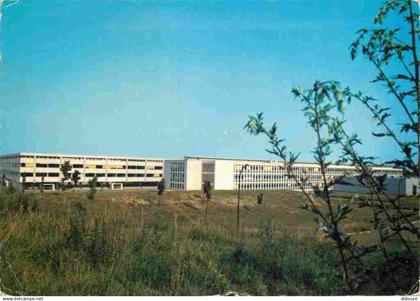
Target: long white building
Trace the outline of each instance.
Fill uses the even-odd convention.
[[[242,159],[209,158],[201,157],[185,157],[184,159],[178,160],[165,160],[164,175],[167,188],[175,190],[201,190],[203,181],[210,181],[215,190],[237,190],[240,182],[240,190],[300,190],[294,179],[289,178],[283,161],[246,160]],[[322,187],[322,175],[318,164],[299,162],[294,164],[293,169],[294,173],[299,177],[307,177],[305,188],[309,189],[313,188],[310,184]],[[346,175],[352,175],[356,173],[356,167],[347,165],[330,165],[327,170],[327,177],[331,180],[335,177]],[[402,170],[389,167],[374,167],[375,172],[393,177],[402,176]]]
[[[150,158],[117,157],[35,153],[19,153],[0,156],[0,177],[4,177],[18,189],[38,189],[42,186],[46,189],[57,189],[62,182],[63,175],[60,169],[67,160],[71,164],[70,179],[76,170],[80,173],[79,187],[86,187],[89,180],[96,176],[100,185],[108,188],[147,187],[157,187],[158,183],[165,177],[166,188],[172,190],[201,190],[204,182],[209,180],[215,190],[237,190],[239,186],[243,190],[298,190],[299,188],[293,179],[289,178],[283,161],[273,161],[196,157],[183,157],[185,159],[169,160]],[[293,165],[294,173],[299,177],[307,177],[306,189],[312,189],[310,183],[322,187],[322,179],[319,164],[298,162]],[[356,167],[345,165],[330,165],[327,170],[327,176],[331,180],[335,177],[344,175],[349,176],[356,174]],[[387,174],[392,177],[401,176],[402,170],[389,167],[375,167],[374,170],[379,174]]]
[[[86,186],[89,180],[96,176],[100,185],[112,188],[117,187],[156,187],[163,177],[163,169],[164,159],[102,156],[68,155],[60,154],[33,153],[18,153],[0,156],[0,176],[4,177],[13,184],[16,188],[20,189],[24,186],[29,189],[33,188],[35,189],[40,188],[40,185],[44,185],[44,188],[56,189],[63,179],[63,175],[60,168],[68,160],[72,168],[70,172],[70,180],[72,174],[77,170],[80,174],[80,178],[79,182],[80,186]]]

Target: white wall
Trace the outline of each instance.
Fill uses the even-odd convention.
[[[202,190],[202,159],[189,158],[185,160],[185,179],[186,185],[185,190]]]
[[[387,180],[387,190],[391,193],[401,195],[410,196],[414,194],[413,189],[414,191],[413,186],[417,186],[417,195],[420,195],[420,183],[419,178],[392,178]]]
[[[215,171],[214,188],[212,189],[219,190],[233,190],[234,188],[234,161],[230,160],[216,160],[215,163]]]
[[[389,193],[404,196],[409,196],[413,195],[413,186],[417,186],[417,194],[420,195],[420,185],[419,178],[409,178],[397,177],[395,178],[387,178],[385,184],[386,189]],[[356,177],[352,176],[353,177],[347,177],[343,179],[344,181],[354,185],[343,185],[339,183],[334,185],[335,191],[339,192],[362,193],[368,193],[371,191],[364,186],[360,184]]]

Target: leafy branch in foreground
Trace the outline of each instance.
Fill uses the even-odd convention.
[[[344,205],[333,206],[330,189],[335,182],[327,178],[326,171],[331,162],[328,161],[328,157],[331,153],[331,145],[334,141],[323,135],[331,118],[330,114],[335,105],[330,100],[334,99],[339,109],[343,108],[346,92],[341,89],[337,82],[329,81],[331,82],[316,82],[311,90],[294,89],[293,94],[304,103],[304,115],[308,118],[308,122],[315,134],[317,143],[313,151],[315,161],[319,164],[322,177],[322,185],[309,183],[313,189],[309,192],[305,187],[308,182],[308,178],[303,176],[299,176],[294,172],[293,165],[296,161],[299,155],[287,151],[287,147],[283,144],[284,140],[279,138],[277,134],[277,126],[275,123],[268,129],[264,126],[262,113],[250,117],[249,121],[245,126],[249,133],[256,135],[263,134],[267,136],[271,148],[266,151],[277,156],[284,161],[288,176],[295,181],[305,197],[303,201],[303,208],[312,212],[316,215],[320,230],[334,242],[341,259],[340,264],[343,271],[343,277],[348,287],[349,292],[355,293],[355,279],[350,278],[349,264],[350,262],[349,257],[356,253],[355,249],[356,245],[352,243],[340,225],[343,220],[347,217],[351,210],[348,206]],[[318,199],[313,191],[322,190],[320,197],[327,208],[323,208],[316,203]]]
[[[315,160],[319,166],[322,179],[322,183],[309,183],[312,189],[308,190],[308,178],[304,174],[299,176],[294,173],[293,166],[299,155],[288,151],[283,139],[278,138],[277,131],[277,125],[273,124],[270,129],[265,127],[262,113],[250,117],[245,127],[250,134],[257,135],[262,134],[266,136],[271,147],[268,152],[277,156],[284,161],[288,175],[297,183],[304,195],[303,208],[314,213],[321,231],[334,242],[341,259],[339,263],[343,271],[343,277],[346,282],[350,293],[354,293],[367,283],[367,279],[373,281],[382,292],[392,292],[394,288],[384,286],[381,281],[385,274],[377,270],[375,271],[368,267],[364,256],[379,251],[386,255],[390,266],[397,260],[399,255],[393,257],[387,249],[387,243],[396,237],[404,246],[408,255],[409,262],[418,267],[418,263],[409,241],[405,237],[404,232],[408,232],[418,235],[418,230],[412,222],[412,217],[404,212],[394,198],[389,195],[384,187],[385,175],[377,176],[372,168],[374,157],[360,156],[354,147],[362,142],[357,135],[348,135],[343,126],[344,122],[340,117],[345,103],[350,103],[354,94],[347,88],[342,88],[338,82],[333,81],[316,82],[311,89],[293,89],[293,94],[304,106],[303,111],[316,137],[316,145],[313,151]],[[350,163],[355,166],[361,182],[371,193],[370,197],[359,205],[368,206],[374,210],[374,227],[379,233],[381,241],[368,246],[359,246],[356,242],[352,241],[344,229],[343,223],[353,209],[347,204],[332,199],[331,189],[334,184],[343,179],[346,175],[338,176],[332,180],[326,175],[326,171],[331,163],[327,158],[331,155],[333,146],[338,146],[342,152],[339,162]],[[322,200],[325,206],[318,205],[318,200]],[[404,223],[399,222],[404,219]]]
[[[333,138],[335,143],[341,147],[342,152],[341,161],[350,162],[358,169],[358,177],[360,184],[367,188],[371,192],[373,199],[365,200],[361,202],[360,206],[367,206],[372,208],[374,213],[375,229],[378,230],[381,240],[381,248],[385,248],[384,242],[390,239],[394,236],[398,236],[400,240],[413,260],[418,266],[418,261],[407,240],[403,235],[405,231],[416,235],[419,239],[419,229],[413,224],[412,220],[419,212],[405,213],[397,203],[401,196],[392,196],[388,193],[384,184],[386,177],[375,175],[374,171],[371,167],[370,157],[364,157],[358,154],[354,147],[358,144],[362,144],[361,140],[355,135],[348,135],[343,126],[344,122],[335,117],[332,121],[328,129],[329,133]],[[401,223],[402,219],[406,224]],[[384,254],[387,252],[384,249]]]
[[[390,137],[399,145],[406,159],[401,160],[397,159],[392,162],[405,169],[408,175],[420,176],[420,99],[420,63],[418,59],[419,27],[419,14],[415,10],[412,0],[386,0],[374,19],[376,27],[372,29],[362,29],[358,31],[358,37],[350,46],[350,53],[353,60],[360,54],[373,64],[377,72],[376,78],[371,82],[382,84],[403,112],[400,134],[410,134],[413,139],[403,143],[397,132],[393,131],[386,119],[390,116],[390,108],[381,106],[377,101],[370,97],[364,96],[359,93],[355,94],[355,98],[364,104],[381,126],[385,128],[385,132],[373,134],[378,137]],[[389,28],[384,27],[385,20],[392,13],[396,13],[402,20],[401,24],[404,28],[393,27]],[[417,163],[413,163],[417,150]]]
[[[277,125],[273,124],[270,129],[264,126],[262,113],[250,117],[245,127],[253,135],[265,134],[271,147],[267,151],[283,160],[290,178],[297,182],[305,197],[304,208],[313,212],[317,217],[320,228],[335,244],[340,254],[343,272],[349,291],[353,292],[364,283],[365,275],[376,284],[384,292],[394,291],[399,284],[394,281],[388,286],[382,285],[382,280],[403,262],[408,270],[418,272],[419,263],[417,258],[419,231],[413,220],[418,218],[418,209],[408,213],[400,204],[400,197],[390,195],[386,190],[387,175],[377,175],[374,170],[374,156],[361,156],[355,148],[363,143],[357,135],[350,135],[344,128],[344,121],[340,113],[344,113],[344,105],[356,101],[362,104],[373,117],[382,131],[371,133],[376,137],[384,137],[392,139],[401,151],[400,155],[387,163],[402,169],[405,176],[420,177],[420,102],[419,61],[417,55],[419,39],[419,17],[412,0],[386,0],[376,15],[374,22],[376,27],[372,29],[361,29],[356,40],[350,45],[350,53],[353,60],[360,54],[373,64],[377,73],[372,83],[378,83],[384,86],[389,96],[396,105],[384,106],[385,100],[379,100],[358,92],[353,92],[348,88],[342,88],[337,81],[317,82],[308,90],[297,88],[291,90],[295,97],[304,104],[303,112],[316,136],[316,145],[313,153],[322,175],[321,189],[310,182],[311,191],[306,191],[308,178],[304,175],[298,176],[293,173],[293,165],[299,155],[287,151],[284,140],[277,137]],[[372,224],[379,234],[380,242],[374,243],[369,247],[361,247],[352,242],[340,226],[351,210],[347,205],[333,204],[329,188],[346,175],[330,181],[324,173],[330,164],[328,160],[333,145],[341,150],[339,163],[349,163],[355,166],[358,181],[370,192],[362,199],[358,196],[359,206],[372,208]],[[378,267],[373,271],[366,268],[364,257],[368,254],[380,251],[387,263],[385,267]],[[402,19],[401,28],[384,26],[386,18],[394,12]],[[399,124],[394,124],[389,120],[392,114],[391,109],[400,108],[404,114],[399,115]],[[389,252],[390,245],[395,242],[403,245],[401,253]],[[317,205],[317,197],[322,199],[326,205],[326,210]]]

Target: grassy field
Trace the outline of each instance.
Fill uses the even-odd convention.
[[[156,192],[151,190],[126,190],[122,191],[100,190],[97,195],[96,202],[87,202],[86,191],[71,191],[51,193],[44,193],[39,200],[49,206],[61,206],[65,203],[69,204],[80,201],[84,201],[92,213],[117,207],[123,206],[130,220],[140,219],[140,207],[144,212],[144,219],[147,223],[150,217],[159,210],[172,214],[176,212],[181,219],[186,219],[189,223],[196,224],[204,221],[204,210],[205,204],[201,192],[189,192],[167,191],[163,199],[161,208],[157,207],[158,199]],[[317,226],[313,219],[312,214],[301,209],[300,199],[303,195],[299,192],[289,191],[265,191],[263,205],[258,205],[256,201],[259,191],[243,191],[241,195],[241,213],[242,227],[245,232],[256,232],[258,217],[272,217],[278,224],[281,229],[288,232],[311,235],[316,231]],[[237,196],[236,192],[228,191],[215,191],[209,204],[209,223],[220,226],[233,231],[236,226],[236,216]],[[363,231],[369,228],[370,210],[363,208],[355,208],[350,220],[346,224],[345,229],[351,232]],[[344,200],[349,201],[350,197],[345,195]]]
[[[149,190],[127,190],[121,191],[99,190],[95,200],[87,200],[85,191],[75,191],[15,194],[11,196],[4,193],[0,194],[0,290],[10,294],[39,295],[205,295],[224,294],[229,291],[255,295],[346,295],[346,289],[336,265],[338,258],[332,246],[319,235],[312,215],[300,208],[301,193],[289,191],[264,192],[264,200],[260,206],[256,201],[258,192],[247,191],[241,194],[241,239],[236,232],[236,193],[226,191],[215,191],[209,206],[209,225],[204,224],[204,203],[201,192],[165,192],[160,207],[156,192]],[[369,209],[355,207],[350,219],[344,225],[347,231],[356,233],[370,229],[371,214]],[[400,279],[390,293],[402,292],[411,286],[416,275],[397,275]],[[354,234],[359,243],[367,244],[376,238],[374,233]],[[372,285],[368,285],[359,293],[376,294],[381,293]],[[335,197],[335,202],[353,202],[350,195],[343,195]],[[412,206],[418,206],[418,199],[406,199],[408,211]],[[372,258],[373,265],[381,265],[380,259]]]

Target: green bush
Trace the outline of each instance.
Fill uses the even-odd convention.
[[[217,264],[218,260],[216,255],[209,252],[209,245],[202,242],[198,243],[191,239],[197,232],[193,227],[192,231],[181,229],[176,234],[169,226],[168,220],[164,215],[158,214],[151,224],[147,225],[135,241],[133,242],[132,253],[134,260],[128,270],[130,282],[140,282],[164,295],[208,295],[221,294],[227,291],[229,285],[228,281],[221,271]]]
[[[45,202],[34,212],[37,203],[32,195],[13,195],[0,194],[2,219],[0,219],[2,251],[0,258],[0,289],[12,294],[45,295],[223,295],[230,291],[253,295],[345,295],[346,288],[336,266],[338,259],[333,246],[310,237],[302,238],[283,233],[268,216],[260,221],[257,233],[246,237],[239,246],[228,228],[191,224],[190,219],[179,215],[178,227],[174,229],[173,214],[162,207],[150,213],[141,229],[136,215],[130,216],[124,204],[116,204],[104,210],[99,200],[74,202],[70,209],[65,202]],[[378,256],[371,256],[368,263],[372,270],[383,269],[381,276],[389,272],[389,276],[380,280],[390,287],[389,294],[406,292],[418,273],[408,268],[409,263],[401,262],[407,258],[401,252],[401,261],[388,265]],[[376,283],[369,283],[364,294],[378,293]],[[22,214],[16,221],[16,213]],[[398,253],[398,244],[394,250]]]
[[[247,246],[241,245],[236,248],[226,263],[230,280],[248,293],[254,295],[338,295],[344,292],[344,284],[335,266],[336,255],[333,249],[309,238],[303,239],[293,238],[287,235],[280,236],[276,230],[273,222],[269,220],[260,224],[257,236],[258,240]]]
[[[0,190],[0,215],[9,215],[24,214],[38,210],[38,200],[32,195],[19,192],[12,192]]]

